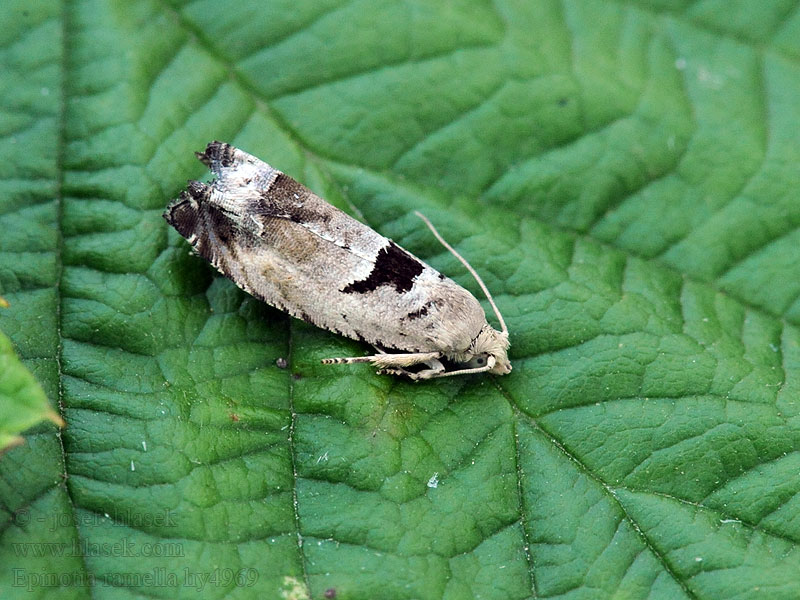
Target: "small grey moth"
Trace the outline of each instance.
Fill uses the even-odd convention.
[[[279,309],[322,328],[371,344],[378,353],[369,356],[325,359],[324,364],[370,363],[379,368],[378,374],[403,375],[415,380],[482,372],[502,375],[512,371],[507,355],[509,345],[507,328],[485,285],[471,266],[439,235],[427,219],[418,213],[441,243],[457,257],[475,277],[490,302],[500,322],[501,332],[490,327],[480,304],[472,294],[401,247],[336,208],[293,179],[255,157],[228,144],[214,140],[196,157],[209,167],[216,178],[208,184],[190,180],[186,190],[169,204],[163,216],[191,245],[196,252],[248,293]]]

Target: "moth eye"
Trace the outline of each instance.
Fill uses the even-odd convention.
[[[484,367],[487,363],[487,357],[484,353],[480,355],[474,356],[465,363],[466,368],[480,368]]]

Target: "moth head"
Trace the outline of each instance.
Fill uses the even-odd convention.
[[[470,368],[482,368],[489,365],[488,372],[499,375],[504,375],[510,373],[512,369],[507,353],[509,346],[508,333],[504,331],[497,331],[487,324],[483,328],[474,341],[470,352],[472,356],[468,362]]]

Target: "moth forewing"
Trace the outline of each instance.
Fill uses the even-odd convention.
[[[167,207],[163,217],[190,243],[195,251],[245,291],[273,306],[317,326],[372,345],[380,352],[371,356],[325,359],[326,364],[371,362],[383,373],[421,379],[482,372],[505,374],[512,369],[507,357],[508,335],[500,313],[474,269],[449,246],[423,216],[433,233],[475,276],[499,318],[502,331],[494,330],[487,322],[482,307],[472,294],[398,245],[324,201],[301,184],[253,156],[230,145],[214,141],[198,157],[216,176],[209,184],[190,181],[185,191]]]

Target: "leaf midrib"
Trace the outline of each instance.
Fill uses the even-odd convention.
[[[63,334],[63,299],[61,290],[63,281],[64,269],[63,261],[64,249],[63,221],[64,217],[64,158],[66,149],[67,81],[69,58],[69,50],[68,38],[70,30],[69,21],[69,10],[66,2],[61,2],[61,44],[59,72],[61,79],[59,87],[59,107],[56,119],[57,135],[56,162],[56,247],[55,251],[56,275],[55,281],[56,337],[56,350],[55,355],[57,379],[56,385],[58,414],[69,427],[64,403]],[[69,480],[68,455],[62,429],[57,429],[56,434],[62,459],[62,469],[64,491],[71,513],[71,520],[74,538],[83,541],[78,525],[79,521]],[[80,565],[85,576],[83,580],[89,582],[89,572],[85,555],[80,552]],[[90,598],[93,594],[92,587],[87,583],[85,587]]]

